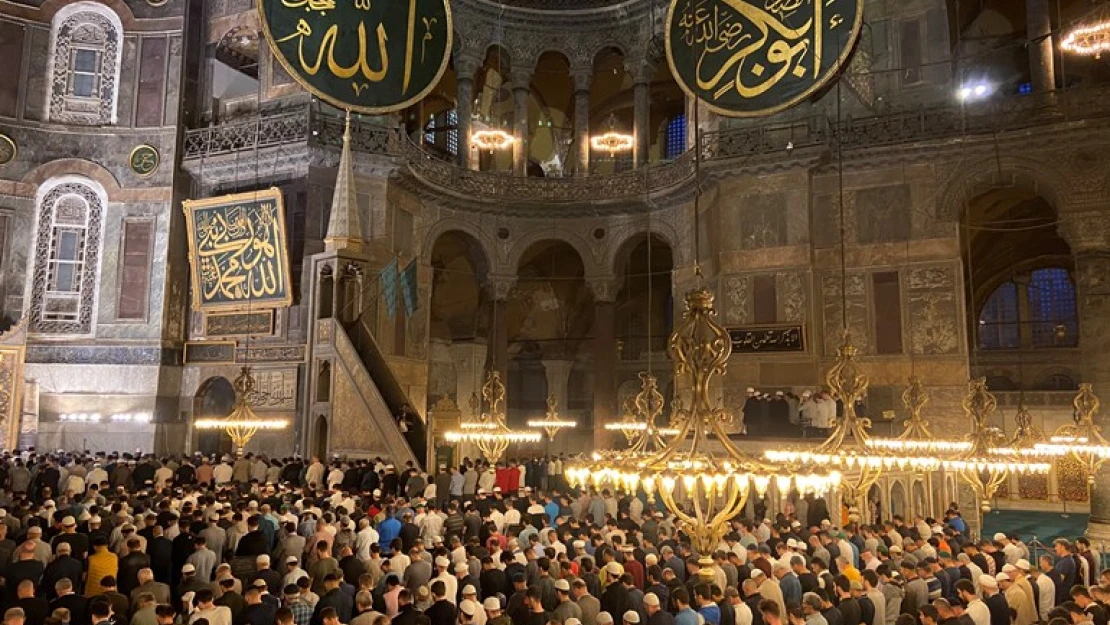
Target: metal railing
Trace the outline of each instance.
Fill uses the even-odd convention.
[[[1064,90],[1052,93],[995,98],[989,101],[963,105],[953,103],[885,113],[863,118],[848,118],[838,121],[820,115],[794,120],[775,120],[760,124],[702,133],[701,146],[703,159],[708,162],[745,157],[766,156],[789,150],[810,148],[855,150],[1018,130],[1057,123],[1110,116],[1110,85]],[[606,175],[561,178],[521,177],[505,172],[485,172],[466,169],[419,146],[399,130],[357,119],[353,126],[354,149],[366,153],[388,155],[402,159],[413,175],[430,185],[469,198],[528,203],[576,203],[630,199],[670,189],[693,178],[694,154],[692,149],[672,161],[650,165],[647,173],[642,169]],[[339,115],[310,104],[296,109],[260,115],[185,132],[184,160],[219,156],[245,150],[300,143],[330,147],[340,147],[345,120]]]

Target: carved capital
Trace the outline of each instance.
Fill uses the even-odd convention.
[[[458,81],[468,80],[472,81],[483,60],[466,52],[455,57],[453,61],[456,74]]]
[[[569,70],[574,83],[574,88],[576,92],[589,91],[594,72],[592,64],[588,65],[572,66]]]
[[[595,302],[602,302],[611,303],[615,301],[617,293],[621,284],[621,280],[617,276],[611,275],[598,275],[596,276],[587,276],[586,281],[587,285],[591,290],[594,296]]]
[[[1077,255],[1098,252],[1110,252],[1110,224],[1107,223],[1105,210],[1085,210],[1073,212],[1064,212],[1061,216],[1058,228],[1059,233],[1068,243],[1073,253]]]
[[[513,275],[494,274],[489,276],[488,283],[488,287],[494,299],[498,301],[504,301],[508,299],[510,294],[515,287],[517,282],[517,276]]]
[[[626,71],[632,76],[634,84],[649,84],[656,73],[657,68],[657,64],[650,59],[640,58],[630,58],[626,65]]]

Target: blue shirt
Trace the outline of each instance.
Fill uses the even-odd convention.
[[[720,625],[720,619],[721,615],[719,606],[713,603],[711,603],[699,608],[698,612],[705,620],[708,625]]]
[[[560,506],[554,501],[550,501],[544,506],[546,515],[547,515],[549,523],[554,524],[555,520],[560,514]]]
[[[698,614],[688,607],[678,612],[675,616],[675,625],[699,625]],[[718,619],[719,617],[719,611],[718,613]]]
[[[379,544],[383,554],[392,554],[391,542],[398,537],[401,527],[400,521],[394,517],[390,517],[381,522],[377,529],[379,536]]]

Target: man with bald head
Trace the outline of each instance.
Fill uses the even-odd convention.
[[[65,542],[56,543],[56,553],[54,559],[46,568],[41,581],[41,586],[49,595],[45,598],[52,599],[56,582],[65,579],[73,581],[82,579],[83,569],[81,562],[72,556],[72,546]]]
[[[143,568],[138,573],[138,586],[131,591],[130,598],[132,605],[137,605],[139,594],[148,593],[154,597],[157,604],[166,604],[170,603],[170,588],[166,583],[156,582],[153,570],[149,568]]]

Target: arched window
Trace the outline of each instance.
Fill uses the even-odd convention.
[[[979,345],[981,349],[1017,349],[1020,345],[1020,328],[1017,286],[1014,282],[1006,282],[999,286],[988,299],[982,310],[979,319]]]
[[[1075,289],[1067,269],[1057,267],[1040,269],[1032,272],[1029,284],[1029,302],[1033,344],[1035,347],[1074,346],[1077,342],[1077,314]]]
[[[105,204],[105,193],[96,183],[82,178],[70,177],[44,184],[38,200],[38,225],[35,242],[31,300],[29,312],[30,331],[55,334],[89,334],[92,328],[99,262],[101,229]]]
[[[78,2],[66,6],[56,13],[52,22],[50,51],[51,85],[47,109],[49,122],[93,125],[115,124],[122,49],[122,25],[117,14],[103,4],[91,2]]]
[[[679,114],[669,121],[666,130],[664,158],[669,160],[674,159],[681,155],[686,149],[687,131],[685,114]]]
[[[458,154],[459,145],[458,128],[458,118],[456,109],[450,109],[428,117],[429,119],[424,129],[424,143],[453,156]]]

